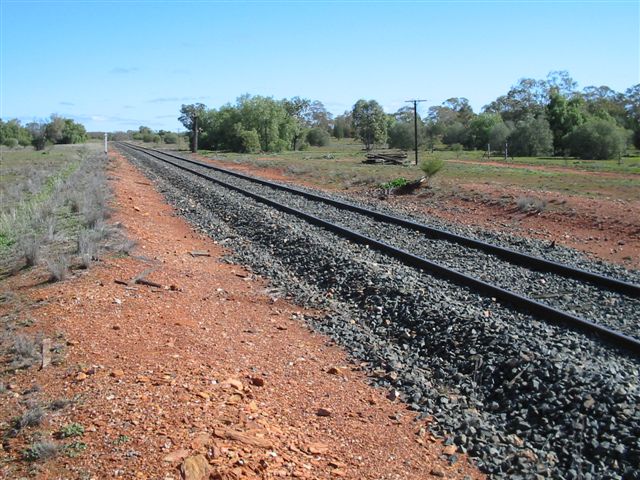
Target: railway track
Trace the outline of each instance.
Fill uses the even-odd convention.
[[[430,428],[476,459],[480,467],[495,478],[536,478],[632,478],[640,458],[640,413],[639,356],[624,348],[614,348],[597,337],[554,322],[546,322],[526,309],[470,287],[460,288],[441,275],[426,271],[361,241],[340,242],[338,233],[286,210],[295,210],[429,259],[512,290],[542,296],[558,309],[577,303],[585,307],[577,312],[593,321],[604,322],[613,330],[638,331],[638,296],[598,287],[588,282],[543,271],[523,269],[487,253],[445,240],[431,238],[425,233],[332,206],[330,202],[318,202],[301,195],[277,189],[158,152],[121,147],[124,154],[149,177],[181,216],[229,249],[230,260],[268,277],[275,296],[290,295],[299,305],[323,309],[324,315],[305,316],[305,321],[343,345],[383,389],[394,389],[409,407],[435,419]],[[621,279],[635,281],[636,274],[586,261],[571,250],[558,249],[548,255],[599,273],[619,274]],[[565,301],[556,295],[567,290],[580,292]],[[277,209],[268,202],[287,205]]]
[[[612,306],[634,304],[639,307],[640,286],[635,284],[483,242],[405,219],[293,187],[264,180],[170,153],[127,144],[120,144],[122,148],[144,154],[197,176],[216,183],[333,232],[350,240],[370,246],[405,263],[530,312],[544,320],[562,323],[596,335],[614,345],[636,355],[640,354],[639,319],[622,312],[620,317]],[[466,251],[461,253],[477,264],[464,271],[452,268],[431,258],[433,246],[436,242],[450,249],[452,244]],[[505,271],[507,263],[510,270],[517,266],[513,275],[530,277],[533,292],[517,292],[491,281],[491,270]],[[402,245],[387,241],[383,231],[398,228],[406,231],[407,242]],[[584,304],[590,305],[585,310],[597,320],[587,319],[575,312]],[[552,289],[561,293],[545,293],[550,282],[564,284],[564,288]],[[289,197],[285,203],[282,198],[274,199],[269,191],[285,192]],[[604,312],[592,307],[604,303]],[[342,219],[343,212],[348,212],[349,219]],[[324,204],[320,209],[312,207],[318,203]],[[544,303],[539,298],[552,301]]]

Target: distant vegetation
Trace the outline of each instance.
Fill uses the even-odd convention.
[[[48,121],[36,121],[28,123],[23,126],[19,120],[15,119],[5,122],[0,119],[0,144],[12,148],[19,146],[24,146],[33,145],[36,150],[43,150],[47,145],[60,144],[75,144],[87,142],[87,133],[84,126],[72,120],[53,114]]]
[[[177,144],[184,140],[185,136],[182,134],[164,130],[153,131],[151,128],[144,126],[140,126],[138,130],[120,131],[109,133],[109,140],[116,141],[137,140],[146,143],[152,143]],[[103,133],[96,133],[96,138],[102,138]]]
[[[480,113],[475,113],[466,98],[450,98],[438,106],[432,106],[424,117],[418,117],[418,148],[433,150],[436,146],[455,150],[480,150],[513,156],[570,156],[585,159],[614,159],[624,155],[630,146],[640,147],[640,84],[630,87],[623,93],[615,91],[606,86],[589,86],[578,92],[576,82],[565,72],[550,72],[545,80],[522,79],[506,93],[484,107]],[[217,109],[208,109],[202,104],[182,106],[180,120],[188,130],[193,149],[196,136],[199,148],[245,153],[303,150],[310,145],[326,145],[328,134],[338,139],[355,138],[361,140],[365,149],[383,146],[412,150],[414,139],[413,109],[408,106],[388,115],[375,100],[358,100],[351,110],[334,118],[321,102],[297,97],[279,100],[269,97],[245,95],[238,98],[235,104],[227,104]]]

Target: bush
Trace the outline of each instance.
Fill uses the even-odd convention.
[[[19,335],[14,338],[11,353],[14,359],[14,362],[19,361],[26,365],[30,365],[31,361],[37,359],[39,355],[37,344],[30,337],[23,335]]]
[[[22,416],[15,420],[15,425],[16,429],[23,429],[23,428],[39,426],[44,418],[45,414],[44,410],[40,407],[36,405],[28,409]]]
[[[81,263],[84,268],[89,268],[91,262],[97,255],[99,244],[99,240],[98,236],[94,230],[84,229],[79,232],[77,240],[77,252],[80,256]]]
[[[405,122],[396,122],[389,128],[388,137],[388,144],[390,148],[397,148],[405,150],[413,149],[415,147],[414,128],[412,124]],[[419,145],[422,144],[419,131]]]
[[[59,438],[69,438],[73,437],[82,436],[85,430],[83,425],[76,423],[72,423],[66,425],[62,427],[58,433]]]
[[[420,165],[421,170],[422,170],[427,178],[430,179],[438,173],[444,166],[444,160],[437,158],[432,158],[422,162]]]
[[[591,159],[599,160],[614,159],[622,155],[625,149],[629,133],[622,128],[617,126],[613,120],[607,120],[593,117],[583,124],[576,128],[565,137],[565,144],[568,148],[571,155],[590,160]]]
[[[13,148],[17,147],[19,143],[18,139],[14,138],[8,138],[2,143],[9,148]]]
[[[541,199],[533,197],[521,197],[517,199],[516,203],[518,211],[525,212],[538,213],[542,212],[546,208],[547,204],[546,200]]]
[[[330,143],[330,135],[326,130],[322,128],[317,127],[311,129],[307,132],[306,139],[310,145],[319,147],[328,146]]]
[[[240,149],[241,153],[254,153],[259,152],[261,148],[260,143],[260,139],[258,133],[254,130],[247,130],[241,129],[237,131],[238,139],[239,137]]]
[[[509,137],[509,149],[512,155],[529,157],[543,155],[547,155],[553,153],[553,135],[550,129],[548,121],[542,116],[535,118],[530,116],[517,123],[516,127]]]
[[[38,262],[40,254],[40,240],[33,234],[29,234],[22,237],[19,242],[19,249],[25,259],[27,267],[35,266]]]
[[[169,144],[177,144],[179,140],[179,135],[173,132],[166,132],[164,135],[163,140],[164,138],[164,143]]]
[[[69,269],[69,260],[67,256],[61,255],[57,255],[53,257],[45,260],[45,262],[49,271],[51,275],[50,281],[62,281],[66,279]]]
[[[31,462],[47,460],[56,456],[60,450],[57,444],[48,440],[32,443],[29,448],[23,451],[23,458],[27,461]]]
[[[385,190],[390,190],[394,188],[397,188],[402,187],[408,184],[409,183],[407,179],[403,177],[399,177],[395,179],[381,184],[380,183],[380,187]]]

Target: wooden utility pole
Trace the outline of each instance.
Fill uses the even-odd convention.
[[[191,149],[192,153],[197,153],[198,147],[198,116],[196,115],[193,120],[193,130],[192,143],[192,147]]]
[[[406,103],[413,103],[414,111],[414,136],[415,158],[415,165],[418,165],[418,140],[417,117],[417,103],[422,102],[426,102],[426,99],[415,99],[406,101]]]

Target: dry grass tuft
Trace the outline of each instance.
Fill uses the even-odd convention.
[[[518,211],[524,212],[535,213],[539,213],[545,210],[547,205],[547,200],[541,199],[534,197],[521,197],[517,199],[516,204]]]
[[[69,259],[66,255],[58,254],[44,260],[51,275],[50,280],[54,282],[61,281],[66,279],[69,272]]]
[[[60,451],[60,447],[55,442],[48,440],[43,440],[31,444],[28,449],[23,451],[23,459],[30,462],[45,461],[55,457]]]

